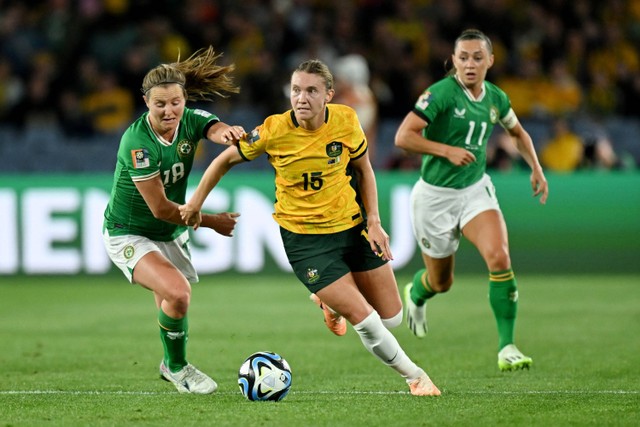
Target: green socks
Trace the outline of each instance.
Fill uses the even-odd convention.
[[[164,350],[164,361],[166,366],[173,372],[177,372],[187,365],[186,356],[186,345],[188,337],[188,321],[186,316],[181,319],[175,319],[168,316],[160,309],[158,315],[158,323],[160,327],[160,335]]]
[[[517,310],[517,303],[518,297],[517,286],[514,273],[512,269],[502,271],[490,272],[489,281],[489,296],[490,304],[496,320],[499,337],[499,349],[514,342],[514,333]],[[416,305],[420,306],[437,294],[431,288],[427,280],[426,269],[420,269],[413,277],[413,285],[411,289],[411,299]]]
[[[433,291],[430,286],[427,279],[426,269],[423,268],[416,273],[413,278],[413,284],[410,295],[412,300],[416,305],[421,306],[429,299],[436,295],[436,292]]]
[[[517,308],[518,295],[515,277],[512,269],[502,271],[490,272],[489,281],[489,299],[497,324],[499,339],[499,350],[505,346],[514,342],[514,331]]]

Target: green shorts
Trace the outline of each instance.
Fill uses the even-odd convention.
[[[362,223],[352,228],[341,232],[326,234],[297,234],[280,227],[281,234],[286,254],[295,274],[302,283],[313,293],[329,285],[350,272],[357,272],[373,270],[383,265],[387,262],[373,252],[366,237],[366,226]]]

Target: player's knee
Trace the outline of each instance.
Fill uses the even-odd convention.
[[[385,328],[390,329],[397,327],[402,324],[403,316],[403,312],[401,308],[400,311],[395,315],[389,318],[383,318],[381,319],[383,324],[384,324]]]
[[[490,252],[485,255],[485,260],[489,271],[499,271],[506,270],[511,268],[511,264],[510,257],[508,252],[504,250],[499,249]]]
[[[191,294],[191,290],[189,286],[185,287],[177,287],[173,289],[165,296],[165,300],[169,303],[174,310],[184,315],[186,314],[190,303]]]

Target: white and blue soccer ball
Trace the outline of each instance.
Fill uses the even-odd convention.
[[[271,352],[256,352],[247,358],[240,367],[238,377],[238,382],[240,390],[244,397],[251,401],[280,401],[287,395],[291,387],[292,381],[292,376],[290,367],[287,361],[278,354]]]

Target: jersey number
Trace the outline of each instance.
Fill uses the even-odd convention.
[[[171,184],[175,184],[179,180],[183,178],[185,174],[184,165],[181,161],[177,163],[173,164],[170,170],[165,170],[163,173],[163,183],[165,186]]]
[[[323,185],[323,180],[321,177],[322,172],[313,172],[309,173],[303,173],[302,175],[304,182],[303,184],[304,190],[308,190],[310,186],[311,190],[320,190]]]
[[[471,145],[472,143],[472,137],[475,129],[476,123],[475,121],[469,121],[469,129],[465,140],[465,144],[467,145]],[[481,129],[480,135],[477,142],[478,146],[482,146],[482,142],[484,138],[487,128],[487,124],[486,122],[482,122],[480,123]]]

